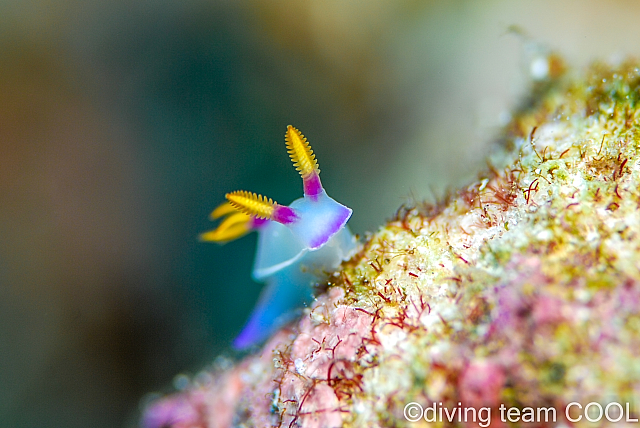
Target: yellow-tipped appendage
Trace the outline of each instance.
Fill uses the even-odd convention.
[[[226,201],[221,204],[213,210],[209,216],[211,220],[214,220],[230,214],[238,212],[236,208],[233,207],[230,202]]]
[[[216,229],[200,234],[199,239],[203,241],[223,243],[239,238],[252,230],[251,221],[251,216],[234,208],[229,202],[224,202],[215,209],[210,215],[211,220],[225,217]]]
[[[214,230],[203,233],[198,237],[202,241],[210,241],[219,243],[223,243],[237,239],[251,231],[250,223],[251,217],[244,213],[236,211],[236,212],[230,215],[222,221],[220,225]]]
[[[276,203],[271,199],[258,194],[246,191],[236,191],[231,193],[227,193],[226,197],[230,204],[236,209],[241,212],[254,217],[262,219],[272,219]]]
[[[290,125],[289,124],[285,136],[285,140],[288,153],[294,165],[303,178],[308,176],[313,173],[319,174],[318,163],[310,146],[303,134],[296,128]]]

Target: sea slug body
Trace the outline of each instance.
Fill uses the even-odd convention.
[[[222,243],[235,239],[253,230],[259,233],[253,276],[254,280],[267,283],[247,323],[232,345],[237,349],[247,349],[263,341],[295,315],[295,310],[311,300],[314,284],[352,255],[356,247],[356,240],[346,225],[353,211],[328,196],[320,181],[318,164],[308,142],[298,129],[288,126],[285,138],[287,149],[293,163],[303,179],[304,196],[294,201],[288,206],[281,205],[271,199],[246,191],[231,192],[226,195],[228,201],[216,208],[211,215],[212,219],[224,218],[216,229],[202,234],[201,240]]]

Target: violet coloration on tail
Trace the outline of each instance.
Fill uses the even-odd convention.
[[[303,197],[292,202],[289,206],[281,205],[271,199],[246,191],[231,192],[226,195],[227,200],[211,213],[211,219],[222,219],[217,228],[199,235],[201,240],[222,243],[235,239],[255,230],[259,235],[252,277],[257,281],[266,283],[257,304],[244,328],[232,344],[237,349],[247,349],[264,341],[280,327],[296,316],[296,311],[313,299],[313,285],[322,280],[355,252],[358,243],[346,225],[353,211],[328,196],[320,181],[318,163],[306,138],[294,126],[288,126],[285,138],[288,154],[303,180]]]

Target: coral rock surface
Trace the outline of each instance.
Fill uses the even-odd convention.
[[[299,322],[278,333],[256,354],[196,376],[187,388],[148,404],[142,423],[147,428],[295,427],[506,426],[499,406],[519,409],[517,424],[532,422],[529,426],[557,426],[567,424],[565,408],[570,403],[631,403],[629,418],[636,418],[640,409],[640,331],[640,63],[629,61],[614,67],[596,63],[578,78],[567,72],[536,83],[529,100],[515,113],[485,171],[475,183],[450,194],[437,203],[400,208],[395,218],[368,239],[359,253],[331,276],[327,289],[304,313]],[[484,418],[447,420],[409,422],[405,406],[411,402],[438,409],[487,408]],[[533,419],[526,409],[553,408],[555,420]],[[592,426],[584,418],[572,426]],[[576,406],[568,414],[573,419],[579,416]]]

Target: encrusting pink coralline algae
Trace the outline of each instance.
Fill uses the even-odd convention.
[[[532,427],[589,426],[602,408],[598,426],[633,424],[640,414],[640,243],[640,62],[630,61],[614,66],[594,64],[579,78],[558,66],[560,59],[550,56],[552,74],[535,84],[530,97],[504,132],[488,168],[475,182],[436,203],[401,208],[393,219],[369,238],[360,251],[331,276],[324,291],[297,322],[279,331],[257,353],[198,374],[185,389],[147,404],[141,423],[144,428],[303,427],[381,427],[424,426],[494,427],[527,425]]]

